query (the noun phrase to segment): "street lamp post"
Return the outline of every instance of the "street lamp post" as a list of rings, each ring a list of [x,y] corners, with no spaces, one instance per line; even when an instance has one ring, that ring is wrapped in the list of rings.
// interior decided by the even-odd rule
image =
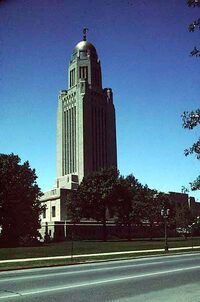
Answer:
[[[71,232],[71,261],[73,261],[74,247],[74,232],[73,227],[72,225]]]
[[[191,228],[191,238],[192,250],[193,248],[193,230],[195,223],[192,223]]]
[[[169,214],[169,209],[163,208],[161,211],[161,216],[163,217],[164,221],[165,237],[165,252],[168,252],[168,244],[167,229],[167,221]]]
[[[74,251],[74,247],[75,233],[75,222],[73,222],[73,224],[71,226],[71,261],[73,261]]]

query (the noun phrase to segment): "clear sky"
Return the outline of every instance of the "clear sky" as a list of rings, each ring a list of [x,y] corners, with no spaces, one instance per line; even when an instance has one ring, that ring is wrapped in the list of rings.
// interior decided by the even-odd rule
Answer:
[[[88,40],[94,44],[100,57],[103,76],[103,86],[113,88],[117,125],[118,168],[123,175],[132,173],[145,185],[163,191],[179,191],[199,174],[199,163],[194,156],[184,157],[184,149],[190,146],[199,135],[199,128],[191,131],[182,128],[181,115],[183,111],[199,108],[200,87],[199,82],[199,59],[188,56],[190,51],[199,40],[199,33],[188,33],[187,25],[197,17],[200,10],[187,7],[185,0],[59,0],[8,0],[0,3],[0,153],[17,153],[23,161],[28,159],[32,167],[36,169],[39,187],[44,191],[52,188],[56,177],[56,121],[57,97],[59,90],[67,89],[67,72],[68,64],[73,48],[82,38],[82,27],[89,27]],[[190,193],[200,199],[200,193]]]

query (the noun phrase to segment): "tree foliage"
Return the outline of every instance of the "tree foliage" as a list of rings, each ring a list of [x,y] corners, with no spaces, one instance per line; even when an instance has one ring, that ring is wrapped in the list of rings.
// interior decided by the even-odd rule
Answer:
[[[114,214],[115,222],[120,225],[124,225],[124,226],[128,227],[128,239],[131,239],[131,224],[139,225],[141,221],[142,213],[142,206],[141,208],[142,200],[142,191],[143,187],[137,179],[131,174],[126,177],[120,176],[114,187],[113,194],[113,199],[115,203],[114,210]]]
[[[178,204],[176,207],[175,216],[175,220],[176,226],[177,228],[181,228],[185,230],[187,230],[188,229],[190,224],[191,224],[193,219],[191,213],[190,209],[189,209],[188,205],[184,204],[180,205]]]
[[[190,130],[199,125],[200,123],[200,110],[199,108],[195,110],[190,112],[186,111],[182,114],[183,127],[188,129]],[[191,154],[195,154],[198,160],[199,158],[200,160],[200,139],[199,137],[195,143],[190,147],[186,149],[185,150],[184,152],[186,156],[190,155]],[[192,23],[189,26],[189,31],[193,33],[196,29],[200,29],[200,18],[197,19],[199,20],[196,20]],[[190,184],[192,190],[196,190],[200,189],[200,175],[191,183]],[[200,7],[200,0],[188,0],[187,3],[189,7]],[[191,53],[192,56],[200,56],[200,50],[195,46],[192,52]]]
[[[195,110],[197,111],[185,112],[184,112],[182,116],[183,122],[183,127],[191,130],[192,129],[198,125],[200,124],[200,109]],[[185,150],[185,155],[188,156],[188,155],[193,153],[196,154],[197,159],[200,159],[200,137],[191,147]]]
[[[114,221],[118,225],[124,226],[128,229],[127,239],[131,240],[131,229],[138,228],[147,227],[146,229],[150,233],[163,224],[161,213],[161,209],[164,207],[170,209],[170,224],[174,223],[173,206],[169,203],[169,199],[167,195],[150,189],[147,185],[143,186],[132,174],[126,177],[122,176],[114,169],[108,169],[95,173],[84,178],[77,190],[69,193],[67,202],[68,216],[74,224],[82,219],[93,219],[102,223],[103,225],[103,240],[107,240],[107,221],[110,220]]]
[[[199,6],[200,8],[200,1],[198,0],[188,0],[187,3],[189,7],[194,7],[197,6],[195,7]]]
[[[132,174],[125,177],[127,178],[120,177],[117,186],[117,191],[115,187],[114,193],[116,194],[115,200],[116,204],[116,210],[115,214],[117,223],[128,226],[128,239],[131,239],[131,224],[135,228],[139,228],[143,226],[148,226],[148,230],[151,235],[155,227],[161,220],[161,209],[165,203],[164,202],[164,198],[157,198],[162,196],[155,190],[151,190],[147,185],[143,186]]]
[[[200,125],[200,109],[195,110],[197,111],[185,112],[184,112],[182,116],[183,118],[183,124],[184,128],[192,129],[198,125],[199,123]]]
[[[104,231],[103,236],[104,242],[107,238],[107,234],[106,225],[107,218],[113,216],[114,209],[113,190],[115,184],[118,178],[119,172],[114,168],[110,168],[110,169],[98,171],[84,178],[76,191],[72,192],[68,195],[67,206],[68,210],[68,214],[72,221],[79,221],[83,218],[89,219],[93,219],[102,223]]]
[[[2,242],[10,246],[18,245],[23,240],[32,240],[37,238],[40,225],[39,216],[42,210],[40,205],[39,198],[41,196],[41,192],[36,182],[37,177],[34,170],[31,169],[28,161],[27,161],[20,165],[21,159],[16,155],[12,154],[8,155],[4,154],[0,154],[0,224],[2,228],[1,237]]]
[[[185,128],[191,130],[200,124],[200,109],[197,109],[197,110],[189,112],[185,112],[182,114],[183,126]],[[195,143],[190,147],[184,150],[185,155],[187,156],[191,154],[195,154],[198,160],[200,159],[200,139],[199,137]],[[194,182],[190,183],[191,188],[192,190],[196,190],[200,189],[200,176],[198,176]]]
[[[194,20],[191,24],[189,24],[188,28],[189,32],[193,32],[197,29],[199,29],[200,31],[200,18],[196,19],[198,20]],[[200,7],[200,0],[188,0],[187,3],[189,7]],[[191,56],[194,56],[199,57],[200,55],[200,51],[198,47],[197,49],[196,45],[193,50],[191,52]]]

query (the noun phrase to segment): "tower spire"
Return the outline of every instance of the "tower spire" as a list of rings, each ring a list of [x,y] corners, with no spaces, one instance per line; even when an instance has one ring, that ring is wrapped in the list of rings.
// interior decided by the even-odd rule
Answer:
[[[87,28],[83,28],[83,41],[87,41],[87,32],[90,30]]]

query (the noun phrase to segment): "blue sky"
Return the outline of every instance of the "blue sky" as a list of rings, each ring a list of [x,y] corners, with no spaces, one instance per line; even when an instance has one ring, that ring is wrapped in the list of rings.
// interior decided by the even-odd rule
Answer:
[[[190,58],[189,53],[194,45],[198,45],[199,33],[188,33],[186,26],[198,16],[199,10],[186,7],[186,1],[176,0],[161,1],[157,0],[56,0],[34,0],[8,0],[0,4],[1,17],[0,22],[0,95],[1,106],[0,115],[0,153],[17,153],[23,161],[29,160],[32,168],[36,169],[39,185],[44,191],[53,187],[56,176],[56,116],[58,91],[67,88],[67,72],[68,64],[73,48],[82,38],[82,27],[89,27],[88,40],[94,44],[101,61],[104,87],[109,87],[113,89],[117,123],[118,166],[121,173],[125,175],[132,173],[144,184],[162,191],[180,191],[183,184],[187,186],[199,173],[199,163],[194,156],[184,157],[184,149],[190,146],[199,135],[199,128],[192,131],[182,129],[181,112],[199,107],[200,86],[199,81],[199,62],[197,58]],[[200,199],[199,192],[190,194]]]

